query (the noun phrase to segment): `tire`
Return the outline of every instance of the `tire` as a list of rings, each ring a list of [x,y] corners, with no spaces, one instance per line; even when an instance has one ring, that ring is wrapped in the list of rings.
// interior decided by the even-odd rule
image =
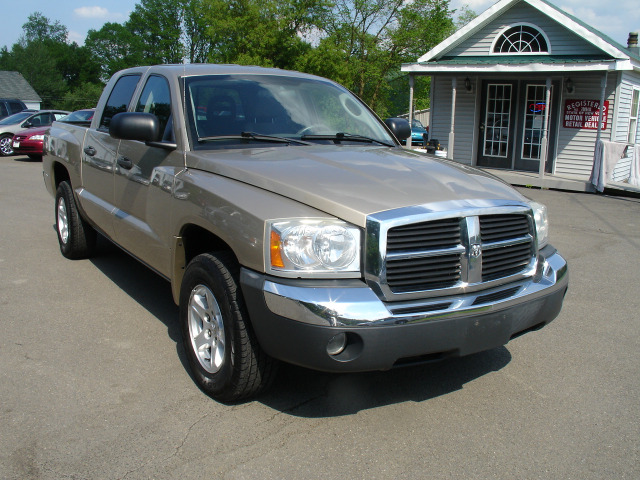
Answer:
[[[58,186],[55,199],[55,210],[56,228],[61,254],[67,258],[72,259],[78,259],[90,257],[94,254],[97,240],[97,234],[95,230],[83,220],[78,210],[70,184],[66,181],[62,181]]]
[[[252,396],[266,389],[275,377],[276,361],[265,354],[260,347],[251,326],[239,283],[239,267],[231,254],[224,252],[197,255],[187,266],[181,287],[180,300],[180,322],[183,338],[183,344],[191,371],[196,382],[203,391],[216,400],[224,402],[232,402]]]
[[[14,154],[12,146],[12,140],[13,136],[9,134],[5,134],[0,136],[0,156],[9,156]]]

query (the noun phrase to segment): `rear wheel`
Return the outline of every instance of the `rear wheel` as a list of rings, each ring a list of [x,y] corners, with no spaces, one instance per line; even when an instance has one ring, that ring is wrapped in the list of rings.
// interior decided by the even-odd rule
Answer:
[[[96,245],[97,237],[96,231],[82,219],[77,207],[70,184],[66,180],[59,184],[56,194],[55,207],[56,229],[61,253],[66,257],[72,259],[86,258],[90,256],[94,253]]]
[[[227,402],[239,400],[256,394],[269,386],[275,374],[275,361],[261,350],[251,326],[239,283],[239,268],[233,256],[225,252],[198,255],[187,266],[181,287],[180,304],[180,321],[183,337],[183,343],[192,373],[199,386],[209,395],[217,400]]]
[[[12,140],[13,136],[9,134],[5,134],[0,136],[0,155],[4,156],[8,156],[13,155]]]

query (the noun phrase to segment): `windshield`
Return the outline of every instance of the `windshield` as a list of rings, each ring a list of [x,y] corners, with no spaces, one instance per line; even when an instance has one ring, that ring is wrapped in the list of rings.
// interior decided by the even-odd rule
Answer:
[[[81,110],[70,113],[59,120],[60,121],[68,123],[83,122],[88,122],[93,118],[94,112],[93,110]]]
[[[310,142],[361,145],[367,141],[395,145],[395,141],[374,114],[347,90],[328,81],[273,75],[215,75],[191,77],[186,78],[186,96],[188,125],[193,149],[230,148],[263,142],[272,145],[287,145],[287,142],[274,142],[274,136],[292,140],[291,144],[304,144]]]
[[[10,125],[17,124],[21,122],[32,115],[33,115],[33,111],[31,112],[21,112],[17,113],[5,118],[2,120],[0,120],[0,125]]]
[[[422,123],[418,120],[414,119],[412,122],[412,128],[415,129],[420,129],[425,130],[425,128]]]

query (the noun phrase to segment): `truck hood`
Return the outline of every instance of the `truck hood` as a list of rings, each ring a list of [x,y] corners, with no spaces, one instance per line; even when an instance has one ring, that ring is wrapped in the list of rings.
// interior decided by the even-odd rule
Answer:
[[[187,166],[220,175],[276,193],[360,226],[365,226],[367,215],[393,209],[436,202],[480,200],[495,200],[521,202],[527,200],[511,187],[495,177],[477,169],[454,162],[403,149],[378,146],[314,146],[284,146],[231,150],[214,150],[191,152],[187,157]]]

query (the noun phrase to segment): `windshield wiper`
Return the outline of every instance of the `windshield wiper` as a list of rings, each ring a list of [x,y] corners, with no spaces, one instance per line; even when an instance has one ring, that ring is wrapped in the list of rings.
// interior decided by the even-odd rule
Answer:
[[[279,143],[284,143],[288,144],[293,143],[301,145],[311,145],[311,143],[300,140],[284,137],[270,135],[266,135],[253,132],[241,132],[241,135],[227,135],[203,137],[198,137],[198,143],[221,140],[235,140],[233,139],[252,140]]]
[[[304,135],[300,138],[303,140],[327,140],[342,141],[340,140],[348,141],[370,143],[375,143],[390,147],[395,147],[395,145],[376,139],[369,137],[361,135],[357,135],[341,132],[332,135],[323,134],[317,135]]]

